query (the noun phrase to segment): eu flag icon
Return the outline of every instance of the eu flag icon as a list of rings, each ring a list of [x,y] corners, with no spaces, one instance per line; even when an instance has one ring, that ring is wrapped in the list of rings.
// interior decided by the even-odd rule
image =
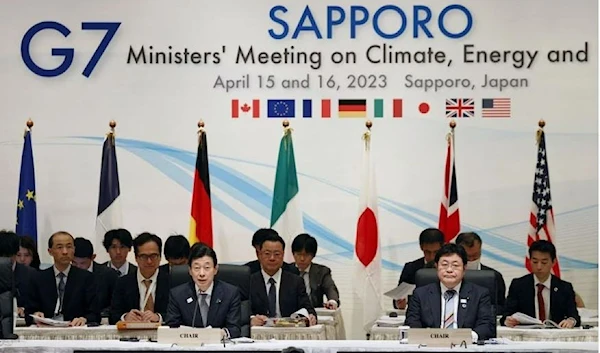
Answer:
[[[21,163],[19,187],[17,205],[17,216],[16,233],[20,236],[29,236],[37,243],[37,223],[36,200],[34,162],[32,150],[31,135],[30,129],[26,129],[24,137],[24,143]]]
[[[295,100],[285,99],[287,100],[268,100],[268,118],[295,118]]]

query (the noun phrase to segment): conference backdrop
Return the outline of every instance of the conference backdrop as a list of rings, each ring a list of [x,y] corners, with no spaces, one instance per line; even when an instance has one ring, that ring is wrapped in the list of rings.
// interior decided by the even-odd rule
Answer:
[[[23,1],[0,4],[1,124],[0,135],[0,228],[14,228],[24,127],[28,118],[33,119],[32,142],[35,165],[38,235],[43,262],[51,262],[46,250],[48,235],[61,229],[93,240],[97,212],[102,145],[110,120],[115,120],[123,225],[133,233],[152,231],[165,240],[170,234],[188,234],[198,120],[205,121],[209,155],[215,246],[221,262],[242,263],[255,257],[250,238],[256,229],[269,226],[272,193],[283,118],[289,119],[292,130],[304,230],[317,238],[319,247],[316,262],[330,266],[339,289],[344,315],[350,319],[353,308],[351,273],[358,210],[362,141],[366,119],[373,121],[371,141],[376,174],[383,291],[394,288],[404,264],[421,256],[417,238],[422,229],[437,226],[443,183],[449,121],[455,120],[455,163],[462,231],[475,231],[483,238],[483,263],[502,272],[507,283],[526,273],[524,262],[537,155],[535,138],[539,119],[545,120],[547,155],[562,277],[571,282],[589,307],[597,307],[598,221],[597,1],[436,1],[420,2],[352,1],[171,1],[83,2],[66,0],[57,2]],[[349,335],[360,338],[360,326],[347,322]],[[108,259],[95,239],[98,260]],[[382,297],[382,304],[389,309],[392,301]]]

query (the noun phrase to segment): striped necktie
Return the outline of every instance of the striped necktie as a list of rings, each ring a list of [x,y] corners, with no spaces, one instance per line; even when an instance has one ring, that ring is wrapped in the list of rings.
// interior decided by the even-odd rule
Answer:
[[[455,320],[454,305],[454,301],[456,290],[451,289],[444,292],[445,306],[445,316],[443,328],[453,328]]]

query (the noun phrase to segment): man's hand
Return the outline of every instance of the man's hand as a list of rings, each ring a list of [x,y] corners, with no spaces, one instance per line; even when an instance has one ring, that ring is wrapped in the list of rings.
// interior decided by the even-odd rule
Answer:
[[[24,309],[23,307],[19,307],[18,306],[17,311],[18,316],[22,318],[23,316],[24,318]]]
[[[334,300],[328,300],[330,301],[326,302],[323,304],[326,309],[335,310],[338,308],[338,305],[336,301]]]
[[[506,326],[511,327],[513,327],[519,324],[520,322],[516,319],[511,316],[508,316],[505,321]]]
[[[266,316],[262,315],[257,315],[251,319],[251,326],[264,326],[267,321],[268,318]]]
[[[72,320],[69,325],[72,326],[83,326],[87,323],[87,319],[83,317],[77,317]]]
[[[141,322],[143,318],[143,313],[140,311],[136,309],[132,309],[130,312],[125,315],[124,320],[130,322]]]
[[[160,318],[159,315],[149,310],[147,310],[142,313],[142,321],[145,322],[159,322]]]
[[[397,300],[396,301],[396,307],[399,309],[405,309],[407,304],[407,298],[402,298]]]
[[[572,328],[575,326],[576,322],[575,320],[571,318],[568,318],[563,320],[559,323],[559,327],[564,328]]]
[[[316,325],[317,323],[317,319],[313,314],[309,314],[309,325],[312,326]]]

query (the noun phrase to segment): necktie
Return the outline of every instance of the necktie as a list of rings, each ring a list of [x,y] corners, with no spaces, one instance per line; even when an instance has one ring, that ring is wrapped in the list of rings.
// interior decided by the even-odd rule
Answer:
[[[199,297],[200,304],[200,308],[201,316],[203,324],[203,327],[207,327],[207,320],[208,316],[209,308],[207,301],[206,302],[207,297],[207,293],[201,293]]]
[[[538,312],[539,320],[543,322],[544,321],[546,320],[545,305],[544,299],[542,295],[542,291],[543,291],[545,287],[543,283],[539,283],[537,284],[538,292],[537,290],[538,308]]]
[[[448,290],[444,293],[445,305],[445,318],[443,328],[453,328],[453,325],[455,321],[454,308],[454,300],[455,290]]]
[[[268,294],[269,304],[269,317],[276,317],[276,290],[275,281],[272,277],[268,279],[268,284],[269,282],[270,286]]]
[[[145,311],[149,310],[153,312],[154,312],[154,304],[153,297],[151,293],[148,295],[148,291],[149,291],[152,280],[148,279],[144,279],[143,282],[146,287],[146,290],[145,297],[148,296],[148,299],[145,306],[144,305],[143,311]]]
[[[301,278],[303,278],[305,285],[307,294],[310,295],[311,291],[309,277],[308,272],[304,271],[301,271],[300,274]]]
[[[62,314],[63,304],[64,294],[66,285],[65,281],[66,275],[62,272],[61,271],[58,275],[59,280],[58,287],[59,305],[58,314]]]

